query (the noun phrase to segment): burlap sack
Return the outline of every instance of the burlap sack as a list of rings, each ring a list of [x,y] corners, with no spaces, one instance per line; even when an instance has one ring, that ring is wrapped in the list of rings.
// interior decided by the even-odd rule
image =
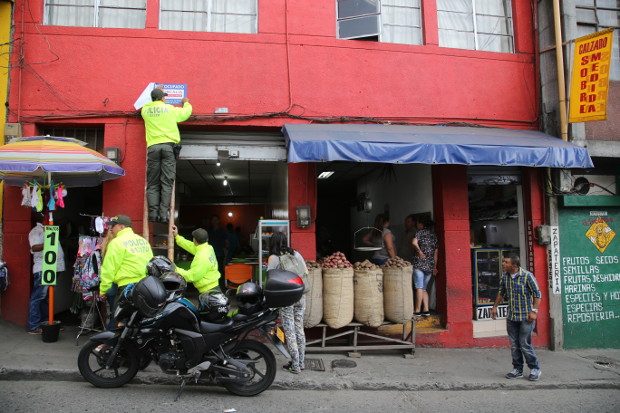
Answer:
[[[331,328],[337,329],[345,326],[353,320],[354,310],[353,268],[347,268],[343,269],[323,268],[323,318],[326,324]]]
[[[400,268],[383,268],[384,298],[384,310],[386,319],[395,323],[401,323],[412,318],[414,309],[413,304],[412,277],[413,268],[412,266]]]
[[[310,268],[308,271],[308,275],[307,280],[310,287],[310,292],[306,294],[306,305],[304,315],[304,328],[311,328],[319,324],[323,316],[323,289],[322,272],[321,268]]]
[[[356,321],[371,327],[378,327],[383,323],[384,319],[383,288],[383,273],[380,268],[373,270],[355,270],[353,279],[354,285],[354,317]]]

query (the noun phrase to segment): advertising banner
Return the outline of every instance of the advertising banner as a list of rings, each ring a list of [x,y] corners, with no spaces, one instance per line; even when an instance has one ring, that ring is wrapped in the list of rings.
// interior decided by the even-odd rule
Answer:
[[[612,51],[613,27],[590,35],[575,39],[574,55],[570,91],[569,120],[570,123],[607,119],[607,100],[609,81],[609,74]]]

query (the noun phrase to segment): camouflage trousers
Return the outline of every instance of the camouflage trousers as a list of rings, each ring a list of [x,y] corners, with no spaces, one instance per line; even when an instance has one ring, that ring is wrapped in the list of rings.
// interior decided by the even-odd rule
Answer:
[[[304,367],[306,341],[303,322],[303,318],[305,309],[305,294],[298,302],[291,306],[280,309],[280,316],[282,320],[282,325],[285,335],[287,347],[292,359],[292,369],[298,371]]]

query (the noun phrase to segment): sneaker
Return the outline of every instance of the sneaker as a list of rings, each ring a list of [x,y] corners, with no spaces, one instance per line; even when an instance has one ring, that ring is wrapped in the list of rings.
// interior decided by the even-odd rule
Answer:
[[[423,316],[421,312],[418,312],[414,313],[414,316],[419,318]]]
[[[288,369],[294,366],[292,361],[287,362],[282,368]],[[302,363],[299,363],[299,368],[303,370],[307,369],[306,368],[306,365]]]
[[[286,370],[290,372],[290,373],[297,374],[298,374],[302,371],[299,369],[294,369],[292,366],[286,369]]]
[[[431,315],[432,314],[428,311],[424,311],[426,312],[422,312],[421,315],[424,317],[430,317]]]
[[[509,379],[514,379],[523,377],[523,372],[517,369],[513,369],[511,372],[507,373],[505,377]]]
[[[40,335],[42,334],[42,330],[41,328],[37,328],[33,330],[29,330],[28,333],[29,334],[36,335]]]
[[[294,370],[292,366],[292,362],[290,362],[283,366],[283,369],[287,370],[292,371]],[[305,368],[305,366],[304,365],[300,365],[300,369],[298,370],[304,370]]]
[[[528,378],[531,381],[538,381],[542,373],[540,369],[532,369]]]

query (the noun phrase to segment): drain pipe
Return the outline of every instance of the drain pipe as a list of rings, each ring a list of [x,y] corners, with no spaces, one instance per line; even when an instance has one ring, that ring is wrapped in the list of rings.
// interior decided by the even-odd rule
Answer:
[[[562,39],[561,19],[560,4],[560,0],[553,0],[554,25],[555,29],[556,57],[558,84],[559,107],[560,113],[560,127],[562,140],[568,141],[567,105],[566,102],[566,90],[564,70],[564,63]]]

